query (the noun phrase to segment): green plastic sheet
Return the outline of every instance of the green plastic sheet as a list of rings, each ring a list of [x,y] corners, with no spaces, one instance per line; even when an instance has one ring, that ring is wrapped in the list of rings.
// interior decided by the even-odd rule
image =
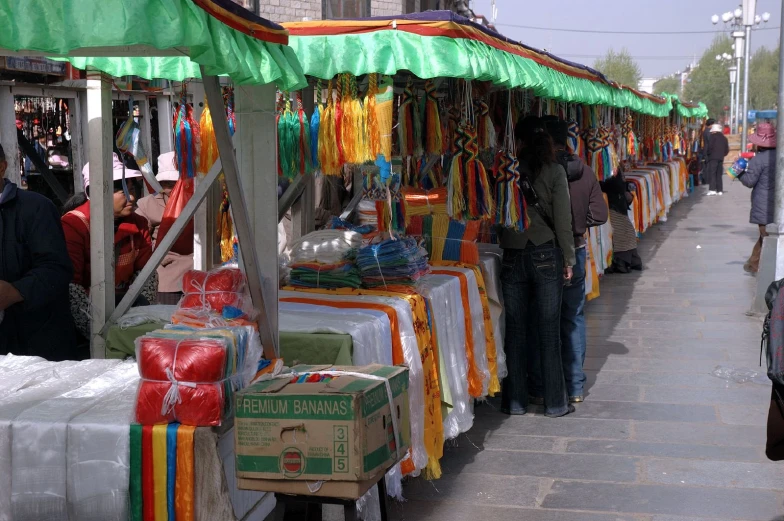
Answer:
[[[35,51],[53,56],[84,55],[92,48],[100,48],[102,55],[112,52],[106,48],[118,48],[118,57],[97,58],[70,58],[76,67],[93,66],[115,76],[135,75],[150,79],[159,78],[178,81],[190,77],[198,77],[198,66],[202,64],[209,75],[227,75],[237,84],[264,84],[274,82],[282,89],[302,89],[306,82],[296,57],[288,46],[261,41],[228,27],[188,0],[24,0],[0,0],[0,48],[16,51]],[[154,52],[176,50],[182,53],[183,57],[120,57],[128,54],[127,46],[145,46]]]
[[[704,118],[708,116],[707,106],[703,102],[699,102],[696,107],[691,104],[688,106],[681,102],[677,94],[671,94],[664,92],[661,94],[672,102],[674,109],[680,116],[688,118],[694,117],[699,118]]]
[[[640,113],[661,117],[667,116],[672,109],[672,102],[667,97],[662,104],[639,96],[627,89],[568,75],[537,63],[530,59],[497,49],[484,43],[468,39],[439,36],[423,36],[409,32],[384,30],[358,34],[306,36],[290,36],[289,43],[299,60],[306,75],[327,80],[341,73],[350,73],[356,76],[372,73],[392,75],[406,70],[423,79],[446,77],[470,80],[489,81],[501,87],[531,89],[538,96],[554,100],[631,109]]]

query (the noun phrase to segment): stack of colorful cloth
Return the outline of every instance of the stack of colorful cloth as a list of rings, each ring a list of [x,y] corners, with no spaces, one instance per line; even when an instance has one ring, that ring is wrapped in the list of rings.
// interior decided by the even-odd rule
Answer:
[[[207,314],[215,314],[231,319],[243,317],[252,319],[255,313],[247,288],[246,277],[239,268],[223,267],[207,272],[195,270],[188,271],[183,277],[183,289],[184,295],[179,305],[180,310],[192,312],[203,312]]]
[[[396,240],[390,239],[361,248],[357,256],[357,263],[361,273],[363,286],[370,288],[398,285],[412,285],[421,277],[429,272],[427,251],[413,238],[408,237]]]
[[[360,274],[354,262],[357,252],[362,243],[362,235],[354,231],[333,229],[318,231],[305,235],[293,244],[289,253],[289,284],[294,287],[305,288],[358,288],[361,283]]]
[[[247,386],[255,374],[261,354],[261,347],[258,334],[251,326],[196,330],[180,327],[158,330],[136,340],[136,356],[142,381],[138,393],[136,411],[136,421],[145,425],[177,422],[194,426],[218,426],[231,411],[232,399],[234,392]]]

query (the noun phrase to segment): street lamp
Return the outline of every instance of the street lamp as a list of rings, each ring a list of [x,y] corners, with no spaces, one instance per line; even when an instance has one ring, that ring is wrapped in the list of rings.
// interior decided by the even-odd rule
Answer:
[[[735,114],[736,126],[735,131],[740,132],[741,125],[743,127],[742,140],[742,150],[746,151],[747,133],[746,127],[748,110],[748,90],[751,28],[768,22],[771,14],[765,11],[761,16],[756,14],[756,0],[743,0],[743,4],[732,11],[725,12],[720,16],[714,14],[711,18],[712,24],[717,25],[720,19],[731,31],[731,35],[735,42],[733,46],[736,62],[736,75],[741,71],[741,59],[745,59],[743,103],[742,110],[740,104],[740,81],[737,77],[734,99],[735,103]]]
[[[715,56],[717,61],[730,64],[728,68],[730,76],[730,86],[731,88],[730,93],[729,116],[729,126],[731,129],[735,128],[738,114],[737,111],[735,96],[737,76],[737,67],[732,64],[733,56],[727,53]]]

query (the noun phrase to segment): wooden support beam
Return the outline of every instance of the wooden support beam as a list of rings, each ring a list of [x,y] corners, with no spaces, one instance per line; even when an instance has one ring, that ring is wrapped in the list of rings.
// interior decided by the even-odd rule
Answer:
[[[79,193],[84,191],[82,172],[84,165],[87,161],[85,158],[85,146],[86,142],[84,138],[86,132],[83,132],[83,127],[87,127],[86,109],[86,93],[82,92],[78,92],[75,98],[69,100],[69,126],[71,134],[72,161],[74,194]]]
[[[193,195],[171,227],[164,238],[157,244],[152,256],[145,266],[140,272],[124,297],[101,330],[101,334],[105,335],[111,325],[115,323],[129,310],[140,294],[144,286],[168,253],[195,213],[197,208],[209,193],[209,189],[221,173],[221,161],[218,159],[205,177],[199,181]]]
[[[105,342],[101,334],[107,319],[114,309],[115,303],[113,184],[112,157],[113,152],[112,103],[111,78],[105,74],[90,72],[88,77],[87,98],[87,109],[89,130],[88,153],[90,168],[90,246],[91,280],[90,293],[92,313],[92,325],[91,354],[92,358],[105,358]]]
[[[246,177],[241,179],[237,158],[233,151],[227,121],[213,120],[216,139],[223,167],[225,180],[232,206],[234,221],[241,252],[241,260],[248,282],[254,306],[259,310],[258,324],[265,357],[269,358],[278,357],[277,312],[278,267],[277,250],[277,199],[275,167],[276,152],[275,99],[275,85],[262,87],[242,87],[234,91],[237,101],[237,127],[240,133],[237,155],[241,157]],[[221,108],[223,101],[218,77],[208,75],[202,66],[201,73],[206,95],[210,106]],[[261,252],[265,253],[263,272]],[[253,221],[249,212],[249,206],[253,212]],[[249,96],[245,94],[244,89],[251,91]]]
[[[292,241],[296,240],[305,235],[315,230],[315,177],[311,175],[302,180],[304,184],[304,188],[300,196],[294,200],[294,204],[291,206],[292,218]],[[315,102],[314,97],[314,87],[310,86],[303,90],[303,107],[307,114],[313,114]],[[278,205],[283,207],[283,197]],[[315,94],[321,97],[321,91]]]
[[[299,203],[300,203],[308,185],[312,180],[312,174],[305,174],[294,179],[281,197],[278,202],[278,223],[283,219],[287,212]]]

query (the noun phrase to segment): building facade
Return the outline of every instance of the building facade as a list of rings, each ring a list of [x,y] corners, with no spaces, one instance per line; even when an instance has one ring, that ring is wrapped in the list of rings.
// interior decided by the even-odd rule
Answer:
[[[450,9],[455,2],[451,0],[233,0],[252,12],[257,9],[260,16],[276,22],[289,22],[293,21],[369,17],[374,16],[391,16],[436,9]]]

